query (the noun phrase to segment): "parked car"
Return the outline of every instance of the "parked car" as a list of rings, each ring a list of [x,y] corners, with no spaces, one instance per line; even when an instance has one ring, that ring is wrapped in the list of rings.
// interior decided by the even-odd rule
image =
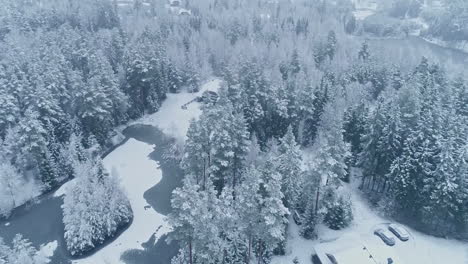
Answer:
[[[408,241],[409,239],[409,234],[406,229],[399,225],[395,224],[390,224],[388,228],[392,233],[402,241]]]
[[[302,225],[303,221],[303,218],[297,210],[294,210],[293,213],[293,218],[294,222],[298,225]]]
[[[381,238],[384,242],[386,244],[389,246],[394,246],[395,244],[395,240],[391,232],[385,229],[378,229],[374,231],[374,234]]]

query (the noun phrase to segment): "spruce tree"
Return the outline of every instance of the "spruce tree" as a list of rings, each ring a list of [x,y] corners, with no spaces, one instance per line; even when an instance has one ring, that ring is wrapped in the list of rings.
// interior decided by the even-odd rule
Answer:
[[[292,209],[296,207],[297,203],[300,193],[300,189],[302,185],[303,181],[301,166],[302,160],[301,152],[297,143],[291,126],[289,126],[287,131],[283,138],[280,141],[278,161],[278,171],[282,177],[282,190],[284,197],[285,204],[288,208]]]

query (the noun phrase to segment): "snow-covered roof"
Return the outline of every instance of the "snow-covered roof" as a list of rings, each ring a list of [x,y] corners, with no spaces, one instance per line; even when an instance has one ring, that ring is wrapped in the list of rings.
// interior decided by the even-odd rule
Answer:
[[[179,15],[191,15],[191,10],[186,9],[182,8],[180,8],[178,12]]]
[[[395,252],[389,247],[384,245],[385,246],[368,245],[358,237],[352,238],[344,238],[331,242],[319,244],[315,247],[315,252],[323,264],[357,264],[355,263],[364,264],[387,264],[390,257],[393,261],[393,263],[403,264],[396,256]]]

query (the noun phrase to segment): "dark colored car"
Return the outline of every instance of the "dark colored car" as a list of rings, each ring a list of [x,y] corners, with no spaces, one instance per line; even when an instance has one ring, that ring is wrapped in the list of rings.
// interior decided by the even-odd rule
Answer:
[[[391,232],[385,229],[378,229],[374,231],[374,234],[381,238],[384,242],[386,244],[389,246],[394,246],[395,244],[395,240]]]
[[[388,228],[392,233],[402,241],[408,241],[409,239],[409,234],[406,229],[405,230],[402,226],[394,224],[390,224]]]

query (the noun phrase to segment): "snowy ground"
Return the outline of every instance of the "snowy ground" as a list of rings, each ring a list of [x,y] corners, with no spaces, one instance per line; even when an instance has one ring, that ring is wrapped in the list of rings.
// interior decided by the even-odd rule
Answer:
[[[190,120],[193,118],[197,118],[201,113],[201,111],[198,103],[194,102],[188,105],[186,109],[182,109],[181,106],[189,102],[200,95],[205,91],[217,91],[221,84],[221,79],[212,79],[203,85],[198,93],[188,93],[184,92],[177,94],[168,94],[159,111],[151,115],[149,115],[133,123],[146,124],[156,126],[162,130],[165,134],[170,135],[180,140],[184,140],[189,126]]]
[[[377,9],[377,2],[374,0],[352,0],[353,4],[355,5],[355,9],[356,9],[353,13],[356,19],[359,20],[363,20],[369,16],[375,14],[375,13]]]
[[[45,262],[49,263],[50,260],[48,259],[53,256],[56,249],[58,245],[57,241],[53,241],[44,245],[42,245],[37,253],[37,255],[40,259],[49,260]]]
[[[468,243],[452,240],[438,238],[424,234],[407,227],[406,228],[412,236],[408,242],[401,242],[396,238],[396,245],[392,247],[385,246],[383,242],[373,234],[373,231],[379,227],[386,228],[391,221],[380,216],[370,208],[365,199],[357,189],[357,186],[346,186],[342,188],[342,192],[349,196],[353,203],[354,220],[352,225],[344,230],[336,231],[330,229],[323,225],[317,226],[318,240],[306,240],[299,236],[299,228],[294,223],[290,224],[286,256],[276,257],[273,259],[272,264],[286,264],[291,263],[296,256],[300,263],[311,263],[311,256],[314,251],[314,246],[321,243],[349,243],[350,248],[352,245],[347,238],[351,236],[356,237],[352,242],[360,241],[369,247],[374,247],[390,254],[394,254],[394,259],[399,259],[399,264],[464,264],[468,263]]]
[[[124,144],[113,151],[102,161],[109,172],[114,172],[118,175],[130,201],[134,215],[133,221],[130,227],[126,230],[114,241],[91,256],[72,262],[76,264],[87,264],[108,263],[113,264],[122,263],[120,260],[121,254],[130,249],[143,249],[141,243],[145,242],[157,231],[156,236],[160,237],[171,229],[163,216],[151,208],[145,210],[145,206],[149,206],[142,195],[161,180],[162,175],[157,163],[148,157],[155,147],[131,138]],[[185,110],[181,108],[182,105],[192,100],[207,90],[216,91],[222,82],[218,79],[213,79],[202,86],[199,93],[189,93],[169,94],[158,112],[134,122],[136,124],[147,124],[157,126],[164,132],[181,140],[185,139],[190,120],[199,116],[201,112],[199,103],[195,102],[187,106]],[[62,186],[55,194],[55,196],[62,196],[75,181],[70,181]]]

